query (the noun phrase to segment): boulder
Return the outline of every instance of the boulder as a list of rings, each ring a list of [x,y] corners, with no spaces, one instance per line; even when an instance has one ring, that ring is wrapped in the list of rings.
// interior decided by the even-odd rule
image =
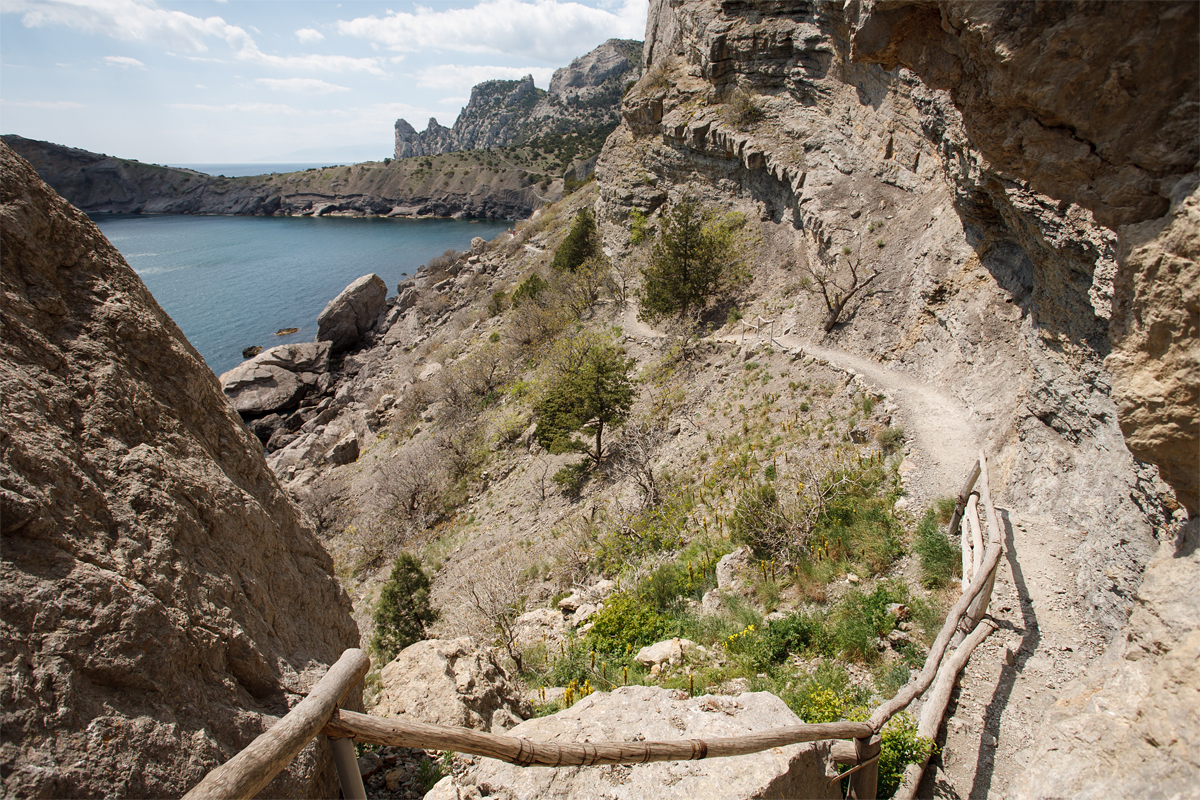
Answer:
[[[333,352],[345,351],[355,346],[366,332],[371,329],[386,307],[387,287],[383,280],[373,273],[361,277],[354,281],[326,306],[318,317],[317,342],[329,341]]]
[[[743,545],[720,559],[715,570],[718,588],[722,592],[737,592],[744,588],[745,580],[739,576],[745,574],[751,567],[751,549],[747,546]]]
[[[221,375],[220,382],[225,395],[240,414],[249,417],[289,410],[298,406],[306,391],[306,387],[298,375],[280,367],[267,365],[251,360]]]
[[[327,341],[318,341],[287,344],[278,346],[258,354],[252,359],[256,363],[277,367],[296,373],[314,373],[319,374],[328,372],[331,343]]]
[[[477,236],[472,238],[470,245],[470,252],[474,254],[482,253],[486,248],[487,243],[485,239]]]
[[[521,614],[515,621],[514,627],[516,635],[516,640],[519,646],[525,647],[546,642],[553,644],[564,639],[568,626],[562,614],[552,609],[542,608]]]
[[[343,465],[351,463],[357,460],[360,454],[360,446],[358,437],[354,431],[350,431],[342,437],[335,443],[326,456],[326,460],[332,465]]]
[[[0,144],[0,385],[4,394],[4,445],[0,450],[0,609],[0,684],[5,687],[0,709],[0,795],[8,797],[178,797],[245,746],[306,694],[337,657],[360,641],[348,598],[333,575],[332,561],[264,462],[262,447],[232,409],[214,375],[134,272],[87,217],[53,193],[24,161]],[[326,744],[314,740],[262,793],[273,797],[334,797],[338,787]]]
[[[523,695],[520,685],[510,679],[491,650],[467,637],[451,640],[427,640],[410,645],[383,669],[381,675],[382,690],[377,704],[371,713],[389,717],[404,717],[422,722],[463,727],[486,731],[504,731],[532,714],[532,708]]]
[[[696,646],[694,642],[676,637],[669,640],[661,641],[652,645],[641,648],[635,657],[636,661],[648,667],[665,663],[676,665],[682,663],[686,656],[687,652]]]
[[[746,756],[699,761],[661,762],[612,767],[523,768],[486,758],[462,775],[444,778],[426,796],[427,800],[456,800],[462,797],[555,800],[601,797],[617,800],[638,800],[649,797],[694,800],[713,798],[840,798],[830,755],[830,741],[789,745]],[[684,693],[654,687],[628,686],[609,693],[593,693],[560,713],[523,722],[508,733],[540,742],[561,743],[646,740],[672,741],[737,736],[802,723],[777,696],[766,693],[746,693],[735,698],[708,695],[689,699]]]

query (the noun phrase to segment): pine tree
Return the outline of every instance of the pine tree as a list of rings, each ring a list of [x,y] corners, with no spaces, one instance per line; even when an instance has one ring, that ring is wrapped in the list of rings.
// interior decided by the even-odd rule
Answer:
[[[590,209],[584,207],[578,213],[570,231],[556,251],[551,266],[557,271],[574,273],[583,263],[600,253],[600,244],[598,231],[594,215]]]
[[[416,557],[408,553],[401,553],[395,562],[389,580],[384,586],[374,615],[375,631],[372,643],[373,650],[383,663],[390,662],[401,651],[410,645],[425,638],[426,626],[436,621],[438,614],[430,605],[430,582]]]
[[[702,312],[713,297],[729,287],[737,272],[738,258],[733,233],[728,224],[715,219],[690,198],[684,198],[664,216],[660,234],[653,247],[648,266],[642,270],[644,281],[640,296],[641,316],[651,322],[673,316],[686,320]]]
[[[535,434],[540,444],[551,452],[558,453],[586,449],[597,466],[603,461],[603,436],[605,428],[620,425],[627,417],[634,398],[634,392],[629,373],[631,366],[622,349],[605,342],[590,341],[584,344],[577,357],[564,364],[557,372],[537,408],[538,422]],[[594,440],[591,448],[573,438],[577,431]]]

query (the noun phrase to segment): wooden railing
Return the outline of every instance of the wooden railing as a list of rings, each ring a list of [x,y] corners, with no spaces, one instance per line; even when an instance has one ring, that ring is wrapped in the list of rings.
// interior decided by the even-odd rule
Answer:
[[[852,767],[832,780],[849,777],[849,798],[876,798],[881,729],[892,717],[932,687],[922,710],[917,733],[931,741],[935,738],[955,682],[975,647],[995,629],[995,623],[984,619],[1002,549],[1002,541],[989,491],[986,458],[982,452],[958,498],[950,529],[951,536],[968,513],[976,480],[981,478],[978,503],[983,503],[989,531],[987,550],[972,558],[972,576],[932,645],[922,671],[893,698],[879,706],[866,722],[840,722],[791,726],[737,737],[651,742],[543,743],[522,738],[356,713],[338,707],[350,689],[364,678],[369,668],[369,657],[359,649],[348,649],[304,701],[227,763],[211,771],[185,798],[250,798],[268,784],[312,738],[322,733],[331,740],[344,798],[356,800],[366,797],[352,742],[451,751],[494,758],[521,766],[581,766],[693,760],[744,755],[796,743],[838,739],[831,750],[834,763]],[[919,764],[910,764],[895,798],[912,798],[931,754],[928,749]],[[957,647],[943,663],[948,647]]]

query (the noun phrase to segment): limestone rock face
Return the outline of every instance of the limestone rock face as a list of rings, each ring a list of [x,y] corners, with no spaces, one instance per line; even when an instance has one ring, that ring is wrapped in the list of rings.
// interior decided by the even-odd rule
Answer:
[[[0,648],[3,792],[7,796],[178,796],[243,747],[308,690],[345,648],[359,644],[348,599],[332,575],[332,562],[264,462],[261,447],[226,400],[215,377],[133,272],[86,216],[53,193],[25,162],[0,145],[0,229],[2,233],[0,379],[5,399],[0,469],[0,609]],[[336,790],[326,744],[314,742],[266,791],[275,796],[330,796]]]
[[[329,302],[318,317],[317,342],[329,341],[333,352],[351,349],[376,322],[386,306],[387,287],[383,280],[373,273],[355,280],[335,298]]]
[[[1092,209],[1098,221],[1110,228],[1161,216],[1168,210],[1170,187],[1196,168],[1200,145],[1196,132],[1196,86],[1200,65],[1200,7],[1193,3],[1026,4],[1009,0],[946,0],[936,3],[867,1],[853,34],[852,59],[864,63],[878,63],[890,70],[901,64],[917,73],[931,88],[950,90],[970,140],[998,170],[1024,177],[1039,192]]]
[[[910,68],[932,87],[949,90],[971,142],[996,169],[1024,180],[1062,205],[1075,203],[1091,211],[1098,222],[1119,232],[1109,336],[1116,349],[1108,361],[1127,445],[1137,457],[1155,463],[1193,517],[1200,508],[1200,298],[1197,293],[1200,219],[1195,194],[1200,143],[1196,133],[1200,110],[1200,5],[1181,2],[1028,5],[1024,3],[943,1],[938,3],[866,2],[854,29],[852,56],[855,61]]]
[[[751,798],[839,798],[838,783],[830,784],[830,742],[816,742],[788,746],[741,757],[682,762],[666,762],[604,767],[523,768],[486,758],[458,785],[455,778],[445,778],[425,797],[443,800],[482,796],[510,800],[600,797],[629,800],[652,797],[688,800]],[[768,693],[748,693],[735,697],[704,696],[688,699],[685,694],[656,687],[632,686],[587,696],[565,711],[524,722],[507,733],[541,742],[570,743],[589,741],[674,740],[736,736],[801,723],[780,699]]]
[[[1140,458],[1156,464],[1192,517],[1200,513],[1200,189],[1183,196],[1166,218],[1123,228],[1119,258],[1122,266],[1115,285],[1112,336],[1116,348],[1105,363],[1113,375],[1113,391],[1118,400],[1121,427],[1131,451]]]
[[[452,640],[424,640],[408,647],[383,669],[381,674],[382,692],[372,714],[391,717],[405,717],[422,722],[500,732],[510,728],[532,714],[531,706],[524,697],[519,685],[510,679],[489,648],[483,647],[467,636]]]

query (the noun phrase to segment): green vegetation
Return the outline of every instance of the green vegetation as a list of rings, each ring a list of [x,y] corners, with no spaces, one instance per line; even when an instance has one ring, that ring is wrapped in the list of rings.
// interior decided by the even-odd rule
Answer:
[[[600,254],[600,241],[594,215],[589,208],[583,208],[577,214],[574,222],[566,237],[556,250],[551,266],[554,270],[561,272],[575,273],[584,262]]]
[[[758,104],[752,94],[743,89],[738,89],[733,94],[725,110],[725,118],[728,123],[742,130],[746,130],[765,118],[765,112]]]
[[[718,219],[713,212],[704,209],[694,200],[685,198],[663,217],[660,233],[655,243],[647,266],[642,272],[644,283],[641,296],[641,316],[653,322],[673,317],[689,321],[704,311],[711,301],[729,291],[741,277],[740,260],[735,232],[745,224],[744,217],[732,214]]]
[[[608,337],[580,332],[560,342],[552,375],[544,395],[536,408],[538,421],[535,435],[542,446],[552,453],[587,450],[583,444],[572,437],[577,431],[594,438],[594,444],[589,454],[595,466],[602,464],[604,455],[603,436],[605,426],[617,426],[623,423],[635,397],[629,373],[632,365],[622,349],[612,344]]]
[[[922,570],[922,583],[928,588],[938,588],[946,585],[956,578],[961,576],[961,552],[957,543],[952,541],[941,529],[938,523],[938,510],[931,508],[926,511],[918,526],[914,547],[920,558]],[[950,522],[948,517],[943,524]]]
[[[409,553],[403,551],[395,561],[389,580],[384,586],[373,619],[376,627],[372,642],[372,648],[381,663],[387,664],[401,651],[410,645],[425,638],[426,627],[437,619],[437,613],[430,605],[430,583],[417,558]]]

